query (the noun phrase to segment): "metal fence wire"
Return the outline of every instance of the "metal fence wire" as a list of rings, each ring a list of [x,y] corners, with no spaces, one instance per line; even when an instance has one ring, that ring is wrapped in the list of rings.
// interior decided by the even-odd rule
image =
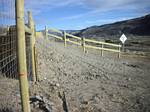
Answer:
[[[15,0],[0,0],[0,74],[7,77],[12,78],[18,78],[17,73],[17,58],[16,41],[16,30],[15,13]]]
[[[31,50],[31,46],[30,42],[31,44],[30,38],[31,38],[30,34],[25,33],[27,34],[25,34],[26,40],[26,56],[27,70],[28,76],[28,80],[32,80],[32,58]]]
[[[17,45],[16,28],[15,10],[15,0],[0,0],[0,75],[2,75],[6,77],[13,78],[18,78],[18,74],[17,57]],[[32,71],[31,54],[30,37],[30,35],[29,34],[25,34],[26,38],[26,51],[27,65],[28,79],[31,79]],[[27,23],[27,20],[25,20],[25,23]],[[27,18],[27,15],[24,17]]]

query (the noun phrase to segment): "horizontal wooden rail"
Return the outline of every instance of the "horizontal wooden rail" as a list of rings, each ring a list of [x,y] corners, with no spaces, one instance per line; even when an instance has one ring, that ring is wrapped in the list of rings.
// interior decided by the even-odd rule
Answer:
[[[118,50],[110,49],[106,48],[102,48],[89,45],[85,45],[86,48],[90,48],[100,50],[102,50],[114,52],[121,52]]]
[[[49,33],[46,35],[53,37],[55,37],[56,38],[64,41],[64,45],[66,46],[66,42],[69,42],[76,45],[82,46],[84,52],[85,52],[85,48],[89,48],[99,50],[101,50],[101,56],[103,56],[103,51],[107,51],[114,52],[118,53],[118,57],[120,57],[120,50],[121,46],[119,43],[117,46],[117,44],[102,42],[103,41],[98,41],[89,39],[85,39],[83,36],[83,38],[76,36],[73,35],[65,32],[65,31],[63,32],[59,30],[51,28],[49,30],[59,33],[63,34],[63,37],[58,36],[54,34],[49,34]],[[101,46],[102,47],[97,47],[93,45],[92,47],[92,45],[88,45],[87,43],[91,43],[100,44]],[[109,48],[104,48],[105,46],[103,45],[114,46],[112,47],[117,47],[117,49]],[[68,38],[67,39],[67,35],[69,37],[71,37],[75,39],[79,40],[79,42],[74,41]]]
[[[66,33],[66,35],[72,37],[73,38],[77,38],[75,39],[81,40],[81,38],[70,34]]]
[[[48,28],[47,30],[50,30],[54,32],[61,33],[62,35],[62,31],[52,28]]]
[[[72,41],[68,39],[65,41],[67,41],[74,44],[79,45],[80,45],[82,44],[74,41]]]
[[[28,26],[24,25],[25,33],[32,34],[32,32],[30,28]],[[0,34],[0,36],[6,36],[8,34],[6,33],[2,33],[4,34]]]
[[[90,42],[95,43],[106,45],[117,47],[121,47],[121,45],[118,45],[110,43],[103,42],[94,40],[89,39],[85,39],[86,42]]]
[[[25,33],[32,34],[32,33],[31,29],[27,26],[25,24]]]
[[[52,34],[48,34],[46,35],[51,36],[61,40],[63,40],[62,37],[57,36]]]

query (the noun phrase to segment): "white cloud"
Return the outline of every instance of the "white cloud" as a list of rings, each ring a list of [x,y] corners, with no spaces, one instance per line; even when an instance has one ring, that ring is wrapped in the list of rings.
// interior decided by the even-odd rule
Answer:
[[[60,8],[70,7],[70,10],[72,6],[75,7],[75,6],[80,9],[84,9],[84,13],[82,13],[74,14],[73,10],[70,11],[70,15],[69,13],[68,16],[59,17],[61,18],[54,21],[59,21],[61,20],[66,21],[71,20],[69,21],[80,19],[84,18],[90,21],[83,21],[85,25],[83,25],[77,24],[76,27],[78,29],[82,29],[86,25],[90,25],[104,23],[109,23],[122,20],[129,19],[133,17],[138,15],[142,15],[146,13],[150,12],[150,4],[149,0],[25,0],[25,6],[26,10],[32,10],[34,17],[35,15],[37,20],[35,20],[35,21],[40,24],[41,22],[41,25],[45,23],[46,25],[48,22],[49,21],[45,19],[43,22],[43,18],[39,17],[41,13],[43,13],[46,11],[52,12],[53,11],[56,13],[61,13],[61,9],[60,12],[56,12],[57,10],[55,9]],[[110,19],[111,17],[107,19],[103,19],[103,18],[92,20],[92,16],[94,18],[100,16],[102,16],[112,11],[121,11],[125,9],[129,10],[133,13],[129,14],[126,14],[125,18],[116,17],[115,19]],[[86,11],[87,9],[87,13]]]
[[[31,9],[34,15],[38,15],[38,14],[43,12],[45,10],[49,10],[49,11],[54,9],[55,11],[55,8],[63,7],[74,6],[78,6],[77,8],[83,7],[82,8],[88,9],[88,12],[78,14],[70,16],[67,16],[60,19],[63,20],[68,20],[77,19],[82,17],[95,15],[97,14],[104,13],[108,11],[115,10],[124,10],[122,9],[135,10],[137,12],[141,13],[146,11],[147,9],[148,11],[147,7],[150,7],[150,3],[149,0],[25,0],[25,7],[26,11]]]
[[[45,10],[50,10],[55,8],[64,7],[70,5],[68,6],[75,5],[79,5],[83,4],[79,1],[81,0],[39,0],[41,1],[37,0],[25,0],[25,9],[28,10],[32,10],[33,13],[34,11],[34,15],[36,15],[40,13]]]
[[[61,19],[64,20],[77,19],[83,17],[84,17],[88,15],[88,16],[92,15],[91,16],[96,14],[105,13],[108,11],[117,10],[125,10],[123,9],[131,10],[137,13],[146,13],[150,11],[150,4],[149,0],[83,0],[82,2],[86,8],[91,9],[91,11],[84,13],[76,14],[78,15],[68,16]]]

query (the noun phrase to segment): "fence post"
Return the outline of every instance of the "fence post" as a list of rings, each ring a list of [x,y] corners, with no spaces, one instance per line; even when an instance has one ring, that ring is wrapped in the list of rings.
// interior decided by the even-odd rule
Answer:
[[[65,31],[63,32],[64,36],[63,34],[64,38],[64,45],[66,48],[67,43],[66,45],[66,32]]]
[[[118,54],[118,58],[120,58],[120,52],[121,52],[120,48],[120,44],[119,43],[118,52],[119,50]]]
[[[37,72],[37,66],[38,62],[37,57],[36,47],[34,45],[34,50],[35,62],[35,69],[36,77],[36,81],[40,81],[40,77],[38,73]]]
[[[35,28],[33,20],[31,11],[28,11],[28,15],[29,21],[28,22],[30,23],[28,23],[32,33],[30,39],[30,44],[31,48],[30,46],[31,50],[31,58],[32,60],[31,59],[32,67],[32,78],[33,82],[36,82],[36,75],[35,68],[36,70],[35,65],[35,52],[34,54],[35,50]]]
[[[30,112],[29,94],[29,89],[27,77],[27,72],[26,55],[25,38],[24,20],[24,0],[16,0],[16,23],[17,29],[16,27],[17,33],[17,48],[18,64],[18,68],[20,89],[21,101],[22,107],[22,111],[25,112]]]
[[[104,45],[102,43],[101,48],[102,48],[101,51],[101,56],[103,56],[103,51]]]
[[[36,77],[36,81],[39,81],[40,79],[39,74],[37,72],[37,66],[38,62],[37,64],[38,58],[37,57],[36,46],[34,46],[34,53],[35,65],[35,71]],[[37,37],[36,32],[36,28],[34,24],[34,29],[35,39]]]
[[[45,38],[48,39],[48,37],[47,32],[48,34],[47,30],[47,26],[45,26]]]
[[[86,38],[82,37],[82,45],[83,51],[85,54],[85,39]]]

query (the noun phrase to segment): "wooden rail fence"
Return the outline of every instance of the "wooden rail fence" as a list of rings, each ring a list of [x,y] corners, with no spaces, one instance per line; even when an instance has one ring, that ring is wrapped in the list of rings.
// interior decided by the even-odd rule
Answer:
[[[118,53],[118,58],[120,58],[121,51],[121,47],[123,47],[119,44],[116,44],[104,42],[95,40],[89,39],[82,37],[75,36],[71,34],[64,32],[66,31],[61,31],[53,28],[49,28],[45,27],[45,37],[48,38],[48,36],[56,38],[60,40],[64,41],[64,46],[68,45],[67,44],[67,42],[69,42],[76,45],[82,46],[83,50],[84,53],[85,51],[85,49],[88,48],[99,50],[101,50],[101,56],[103,56],[103,51],[106,51]],[[51,33],[50,35],[49,31],[56,33],[58,33],[60,35],[62,36],[55,35],[57,34],[53,34]],[[96,47],[97,43],[99,45],[101,45],[101,47],[97,46]],[[93,43],[94,45],[90,45],[89,43]],[[76,41],[70,39],[72,39],[72,38],[76,40]],[[110,47],[105,47],[105,46],[109,46]]]

